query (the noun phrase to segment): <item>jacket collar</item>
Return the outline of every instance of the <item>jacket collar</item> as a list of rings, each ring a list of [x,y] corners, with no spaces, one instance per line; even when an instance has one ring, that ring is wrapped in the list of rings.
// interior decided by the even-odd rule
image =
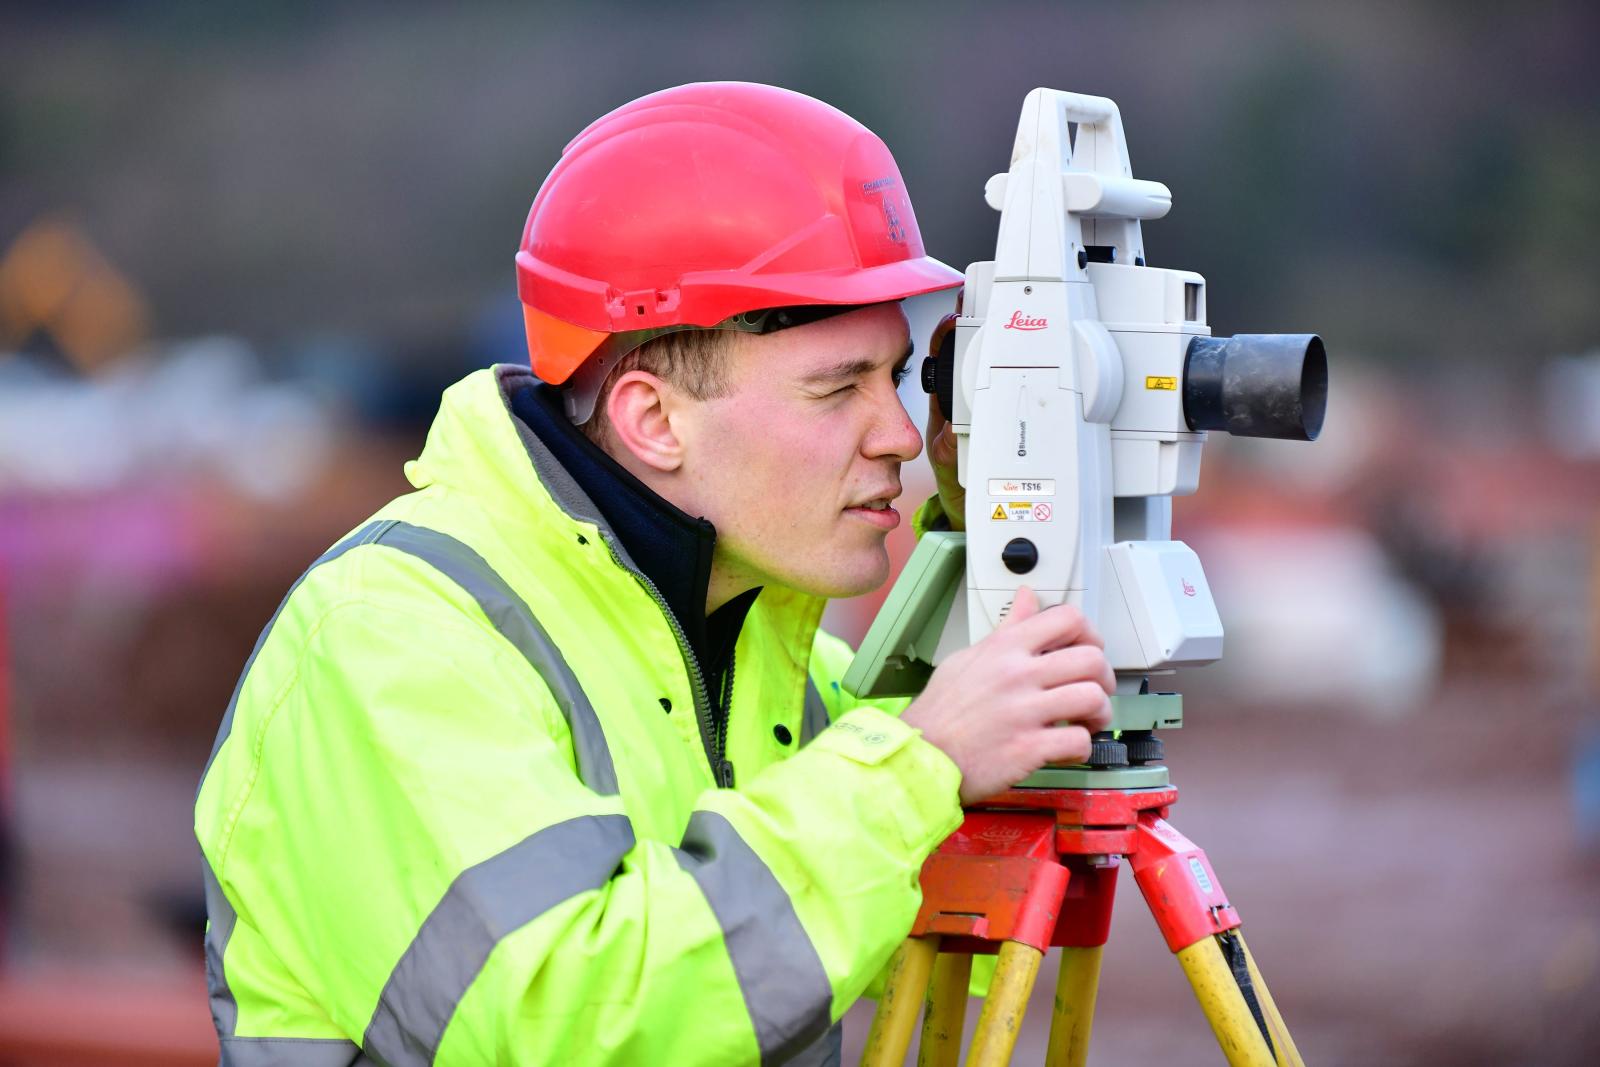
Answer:
[[[554,450],[514,412],[513,396],[541,384],[526,366],[502,365],[474,372],[447,389],[421,455],[406,465],[406,477],[417,489],[435,485],[457,492],[491,515],[508,543],[524,545],[530,551],[568,557],[575,538],[599,536],[621,568],[651,578],[622,533],[590,494],[602,492],[598,485],[586,485],[562,463]],[[826,601],[798,591],[771,586],[743,608],[762,618],[803,669]],[[607,596],[625,595],[636,579],[624,577],[624,586],[608,586]],[[703,620],[704,587],[697,600]],[[733,625],[729,645],[741,627]],[[675,618],[679,609],[668,603]]]
[[[681,626],[709,681],[715,682],[723,673],[744,618],[761,589],[749,590],[707,615],[705,609],[716,541],[716,527],[704,517],[692,517],[656,493],[581,433],[566,417],[558,389],[533,380],[507,389],[507,401],[512,414],[529,429],[598,509],[639,570],[652,581]]]

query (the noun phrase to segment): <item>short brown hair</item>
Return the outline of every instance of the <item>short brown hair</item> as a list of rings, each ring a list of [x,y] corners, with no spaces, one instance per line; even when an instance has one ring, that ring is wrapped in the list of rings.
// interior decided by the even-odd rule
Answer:
[[[597,396],[593,414],[581,427],[584,435],[597,445],[603,445],[611,427],[605,408],[613,385],[620,376],[632,370],[643,370],[678,388],[698,401],[725,396],[729,388],[728,356],[734,336],[727,331],[697,329],[673,332],[651,339],[622,358],[607,376]]]

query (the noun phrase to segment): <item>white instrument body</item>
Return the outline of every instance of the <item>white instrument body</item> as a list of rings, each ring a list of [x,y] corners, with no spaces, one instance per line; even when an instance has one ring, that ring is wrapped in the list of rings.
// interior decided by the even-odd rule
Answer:
[[[1019,586],[1029,585],[1046,605],[1068,602],[1081,608],[1105,637],[1112,666],[1132,685],[1150,672],[1209,662],[1222,655],[1222,626],[1196,554],[1171,536],[1171,496],[1195,491],[1205,433],[1188,431],[1181,402],[1185,355],[1191,337],[1206,334],[1203,278],[1192,272],[1145,267],[1140,221],[1165,216],[1172,202],[1165,185],[1132,178],[1119,111],[1109,99],[1036,88],[1025,100],[1009,172],[990,178],[985,197],[1001,214],[995,260],[969,266],[955,336],[954,430],[958,434],[959,478],[966,490],[967,611],[952,611],[936,658],[980,640],[1004,617]],[[1002,550],[1018,537],[1033,544],[1038,562],[1020,574],[1003,563]]]

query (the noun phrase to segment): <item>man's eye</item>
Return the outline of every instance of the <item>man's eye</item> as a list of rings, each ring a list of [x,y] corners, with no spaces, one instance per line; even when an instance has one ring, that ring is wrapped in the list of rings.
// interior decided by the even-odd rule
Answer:
[[[911,369],[908,363],[897,368],[892,373],[893,381],[897,389],[904,382],[911,373]]]

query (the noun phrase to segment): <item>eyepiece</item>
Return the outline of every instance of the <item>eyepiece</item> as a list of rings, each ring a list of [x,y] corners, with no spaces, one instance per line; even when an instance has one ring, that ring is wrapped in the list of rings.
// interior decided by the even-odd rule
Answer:
[[[955,343],[955,330],[956,314],[946,315],[937,325],[930,340],[930,355],[925,357],[921,369],[921,382],[923,390],[936,398],[940,412],[947,422],[953,420],[954,406]]]
[[[1326,407],[1328,379],[1326,355],[1322,340],[1316,335],[1263,334],[1224,338],[1194,337],[1187,348],[1183,382],[1183,403],[1186,422],[1191,430],[1222,430],[1237,436],[1314,441],[1321,430]]]

